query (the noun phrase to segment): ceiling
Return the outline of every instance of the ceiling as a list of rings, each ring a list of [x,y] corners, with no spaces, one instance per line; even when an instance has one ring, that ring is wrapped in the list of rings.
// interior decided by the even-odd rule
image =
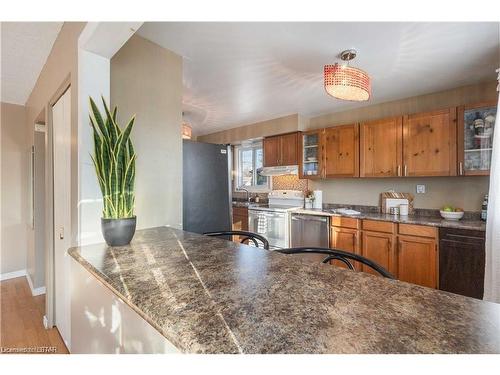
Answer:
[[[184,57],[183,77],[184,83],[183,102],[186,120],[192,124],[194,133],[200,135],[295,113],[309,117],[447,89],[496,78],[495,70],[499,65],[499,23],[307,23],[219,23],[159,22],[143,24],[138,34]],[[359,54],[352,64],[367,71],[372,76],[372,98],[369,102],[355,103],[337,100],[325,94],[322,78],[323,65],[339,61],[338,54],[347,48],[356,48]]]
[[[54,42],[64,22],[1,22],[1,101],[11,103],[23,105],[25,104],[34,86],[52,48]]]

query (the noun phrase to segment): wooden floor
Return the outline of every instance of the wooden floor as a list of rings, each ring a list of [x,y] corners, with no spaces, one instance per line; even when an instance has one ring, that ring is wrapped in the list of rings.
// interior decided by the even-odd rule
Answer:
[[[43,325],[43,319],[45,308],[45,295],[33,297],[30,290],[26,277],[20,277],[0,282],[0,352],[4,353],[13,352],[11,348],[29,348],[21,351],[24,352],[34,353],[44,351],[48,353],[69,353],[60,335],[56,328],[46,330]]]

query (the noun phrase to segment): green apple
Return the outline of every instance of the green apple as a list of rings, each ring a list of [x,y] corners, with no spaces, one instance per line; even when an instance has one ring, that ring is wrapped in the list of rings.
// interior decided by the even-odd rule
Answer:
[[[451,206],[444,206],[442,210],[446,212],[454,212],[454,208]]]

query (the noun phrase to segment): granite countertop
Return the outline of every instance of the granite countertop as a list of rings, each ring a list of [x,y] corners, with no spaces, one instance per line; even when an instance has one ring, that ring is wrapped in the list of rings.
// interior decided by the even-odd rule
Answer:
[[[310,214],[314,215],[331,216],[339,216],[363,219],[386,221],[397,223],[403,223],[421,225],[450,228],[465,229],[482,231],[486,231],[486,224],[484,221],[471,219],[464,219],[457,221],[446,220],[438,216],[409,215],[405,216],[386,214],[374,212],[361,212],[361,214],[353,215],[335,213],[332,209],[308,209],[296,209],[294,213]]]
[[[165,227],[159,227],[138,231],[131,245],[111,248],[103,244],[72,248],[69,254],[137,312],[180,350],[189,353],[500,353],[500,305],[371,275],[366,273],[359,273],[274,252]]]
[[[239,201],[232,201],[232,206],[234,207],[238,207],[247,208],[264,206],[268,205],[268,202],[257,202]]]
[[[257,203],[245,201],[232,201],[232,206],[234,207],[238,207],[247,208],[251,205],[255,204]]]

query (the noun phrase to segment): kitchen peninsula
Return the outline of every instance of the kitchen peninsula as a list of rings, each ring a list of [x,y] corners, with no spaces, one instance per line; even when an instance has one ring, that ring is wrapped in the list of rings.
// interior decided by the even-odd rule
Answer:
[[[111,248],[104,244],[73,248],[68,252],[72,258],[73,278],[84,277],[87,284],[97,283],[119,301],[111,302],[110,317],[106,316],[108,310],[99,308],[93,313],[89,307],[98,298],[91,288],[81,288],[72,298],[72,317],[81,327],[77,333],[72,331],[72,352],[92,352],[94,343],[107,340],[115,352],[148,352],[147,343],[136,338],[130,346],[124,348],[122,330],[128,326],[127,316],[134,315],[165,340],[165,344],[152,351],[195,353],[500,353],[500,305],[361,273],[354,272],[327,265],[313,263],[294,257],[166,227],[139,230],[130,246]],[[130,313],[120,314],[122,304],[131,309]],[[110,327],[98,331],[95,327],[104,327],[109,320]]]

